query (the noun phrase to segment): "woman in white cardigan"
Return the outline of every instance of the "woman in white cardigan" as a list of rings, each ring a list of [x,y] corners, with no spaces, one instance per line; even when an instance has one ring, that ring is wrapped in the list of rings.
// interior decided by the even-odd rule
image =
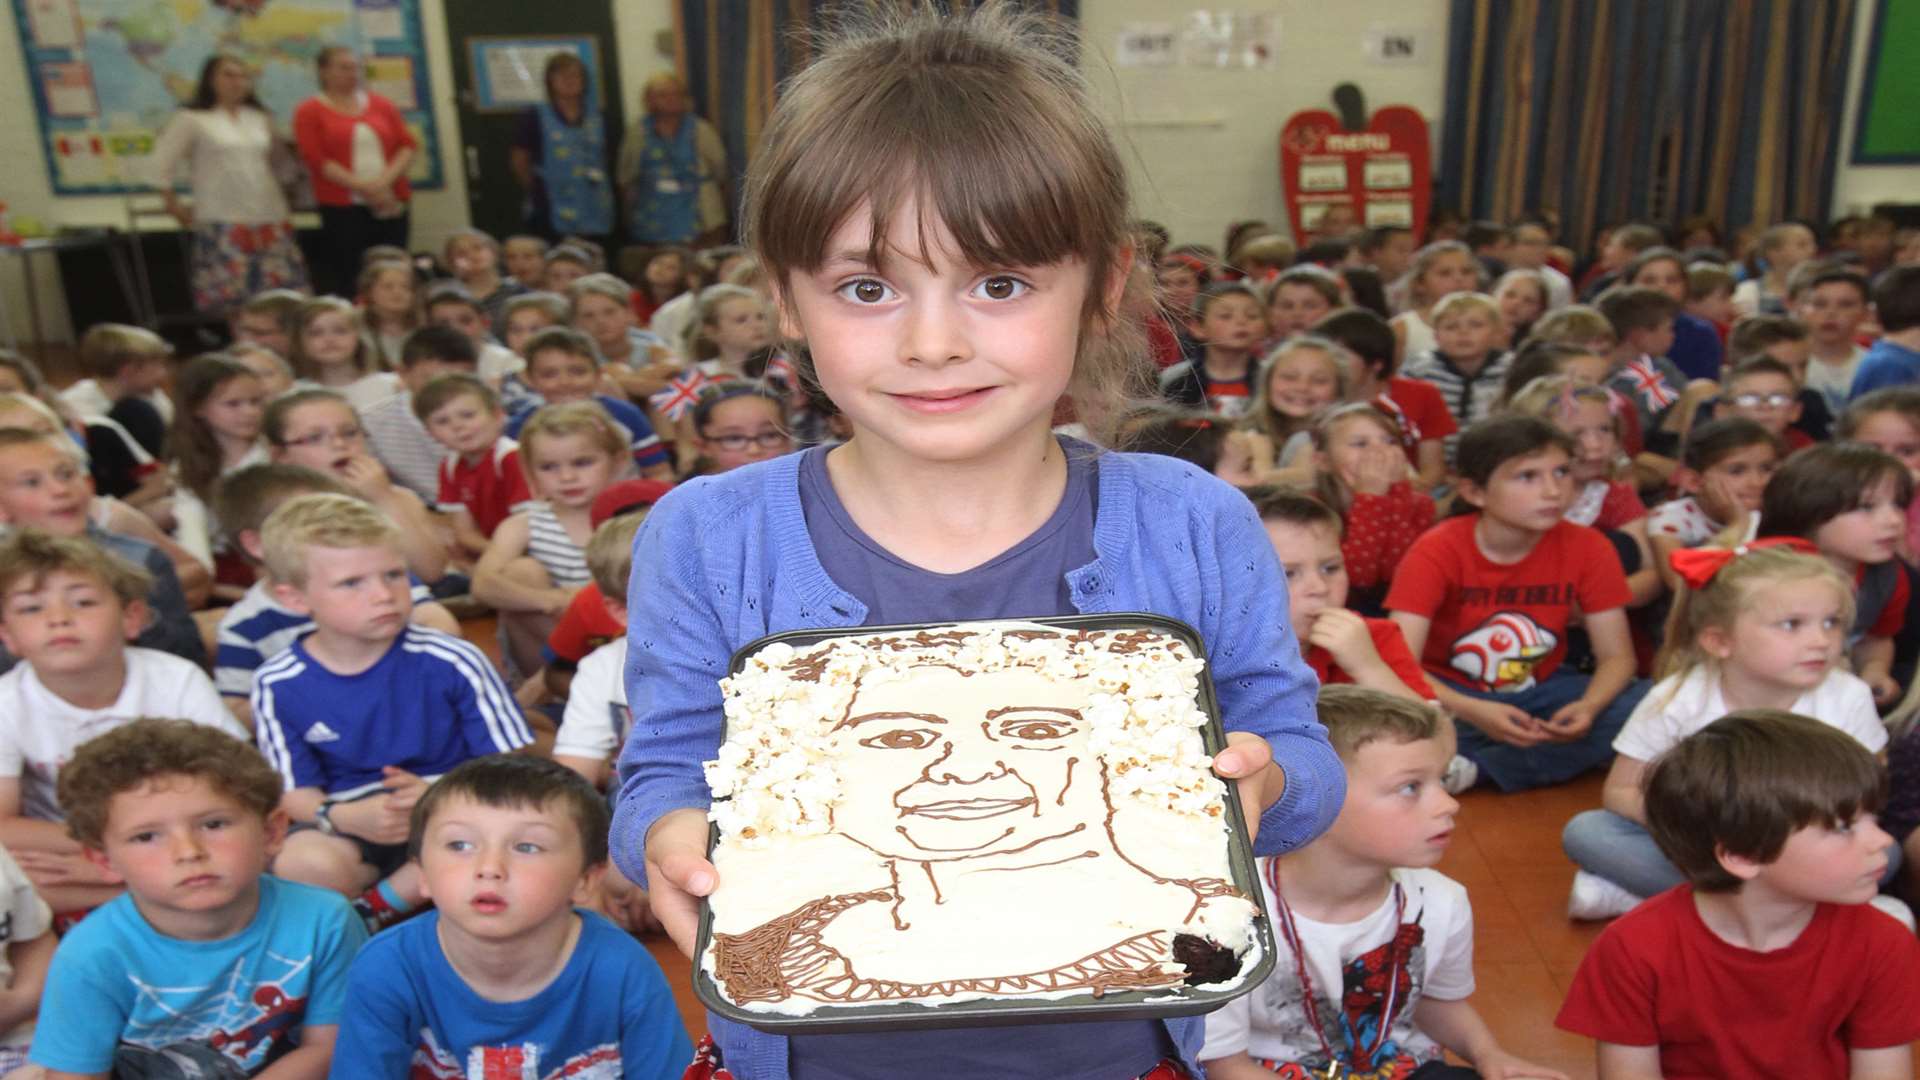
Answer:
[[[227,313],[261,290],[281,287],[302,289],[308,282],[306,265],[297,245],[286,195],[270,164],[276,139],[272,115],[254,94],[254,72],[244,59],[216,53],[203,67],[194,96],[176,114],[157,139],[152,159],[154,183],[164,194],[168,211],[191,233],[191,288],[199,310]],[[174,188],[175,173],[183,160],[188,166],[192,206],[183,205]]]

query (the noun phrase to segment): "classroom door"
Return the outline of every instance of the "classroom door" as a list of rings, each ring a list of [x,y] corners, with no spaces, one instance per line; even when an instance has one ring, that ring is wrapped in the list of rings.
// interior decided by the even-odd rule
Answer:
[[[453,166],[465,170],[472,225],[500,238],[524,230],[524,206],[527,196],[510,171],[509,152],[522,115],[530,104],[544,100],[543,67],[551,52],[562,49],[578,52],[587,66],[591,86],[605,118],[609,144],[609,169],[617,162],[618,144],[625,127],[611,6],[606,0],[543,0],[539,2],[481,3],[462,0],[445,4],[445,26],[451,47],[463,156]]]

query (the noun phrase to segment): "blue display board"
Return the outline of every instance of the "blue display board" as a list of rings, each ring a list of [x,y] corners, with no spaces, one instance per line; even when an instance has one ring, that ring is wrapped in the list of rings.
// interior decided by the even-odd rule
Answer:
[[[417,188],[440,188],[443,182],[419,0],[13,0],[25,62],[23,75],[30,81],[52,189],[59,195],[116,194],[145,188],[145,161],[157,135],[182,100],[191,96],[204,61],[215,52],[233,53],[256,65],[257,92],[282,128],[290,128],[294,107],[317,91],[315,60],[323,48],[340,43],[355,48],[367,62],[366,86],[393,100],[420,145],[411,178]]]

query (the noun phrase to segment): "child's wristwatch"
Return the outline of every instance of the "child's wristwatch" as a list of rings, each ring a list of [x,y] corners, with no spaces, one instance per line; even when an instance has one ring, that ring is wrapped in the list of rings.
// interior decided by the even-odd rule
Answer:
[[[318,830],[327,835],[338,835],[338,831],[331,818],[331,811],[334,805],[334,800],[323,800],[316,808],[314,814],[314,823]]]

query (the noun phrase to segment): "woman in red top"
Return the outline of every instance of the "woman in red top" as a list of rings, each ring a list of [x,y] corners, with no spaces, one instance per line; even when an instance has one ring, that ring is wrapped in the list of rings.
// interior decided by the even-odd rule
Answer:
[[[335,45],[322,50],[317,61],[320,93],[302,103],[293,115],[298,149],[312,176],[314,192],[328,246],[323,283],[334,293],[349,297],[366,248],[376,245],[407,246],[410,189],[406,176],[416,151],[416,143],[394,103],[361,87],[361,62],[350,47]]]

